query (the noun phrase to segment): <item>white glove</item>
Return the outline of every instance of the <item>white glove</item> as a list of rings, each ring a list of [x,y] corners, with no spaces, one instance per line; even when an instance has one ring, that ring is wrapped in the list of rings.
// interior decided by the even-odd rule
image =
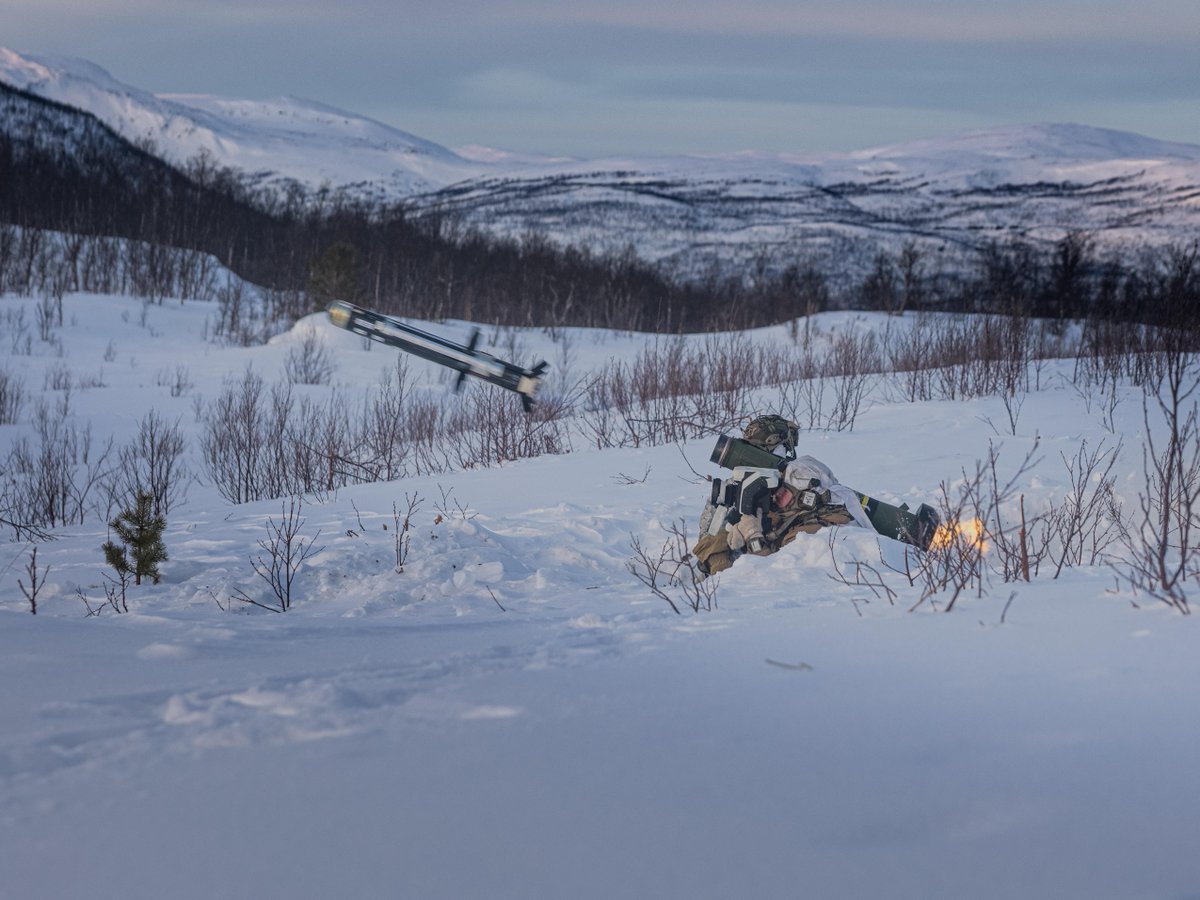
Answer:
[[[727,542],[731,550],[736,552],[745,550],[752,553],[759,553],[763,548],[764,539],[761,520],[758,516],[750,515],[744,515],[735,523],[728,527]]]

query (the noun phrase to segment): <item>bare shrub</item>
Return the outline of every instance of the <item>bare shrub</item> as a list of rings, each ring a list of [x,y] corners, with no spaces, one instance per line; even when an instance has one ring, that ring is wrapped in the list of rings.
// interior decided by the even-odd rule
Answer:
[[[65,363],[58,362],[46,369],[43,380],[45,391],[70,391],[74,383],[73,373]]]
[[[288,381],[294,384],[328,385],[336,368],[332,355],[316,329],[310,326],[303,330],[300,343],[289,348],[285,362],[285,373]]]
[[[406,565],[412,540],[413,519],[422,504],[424,499],[415,491],[411,494],[405,493],[405,508],[402,514],[396,503],[393,502],[395,565],[394,570],[397,574],[402,574]]]
[[[788,379],[780,384],[779,411],[802,426],[814,430],[851,431],[879,379],[877,374],[885,368],[883,349],[878,338],[872,333],[852,330],[835,336],[830,344],[819,351],[816,344],[806,342],[779,375]]]
[[[963,593],[974,591],[982,597],[987,573],[984,563],[985,542],[982,533],[982,520],[978,514],[978,506],[982,501],[984,470],[977,461],[975,471],[969,476],[964,469],[963,480],[953,487],[942,482],[938,504],[942,522],[940,534],[926,553],[914,553],[905,548],[905,562],[910,568],[907,574],[911,582],[920,588],[920,596],[910,609],[914,609],[927,601],[935,604],[937,599],[947,600],[946,611],[950,611]]]
[[[176,258],[175,270],[176,280],[176,287],[173,293],[181,298],[188,298],[202,300],[212,300],[216,293],[215,281],[218,263],[211,254],[184,248],[173,248]]]
[[[37,546],[33,546],[31,552],[30,560],[26,567],[26,572],[29,579],[28,587],[22,580],[18,579],[18,587],[29,603],[31,614],[36,615],[38,596],[45,583],[45,579],[51,569],[48,565],[40,571],[37,565]]]
[[[25,310],[23,306],[15,310],[6,309],[3,317],[4,332],[9,338],[12,355],[31,355],[32,349],[32,339],[27,322],[25,320]]]
[[[159,371],[156,377],[156,384],[161,387],[166,387],[171,397],[180,397],[186,394],[194,385],[190,377],[189,369],[185,365],[179,364],[172,368],[165,368]]]
[[[6,368],[0,368],[0,425],[16,424],[19,419],[26,397],[24,382]]]
[[[267,393],[264,418],[259,427],[264,442],[257,475],[260,498],[275,498],[302,491],[297,486],[298,461],[306,457],[310,451],[307,446],[293,443],[296,433],[296,424],[293,419],[295,403],[291,385],[285,381],[274,384]],[[321,470],[319,465],[314,471]]]
[[[699,570],[695,558],[691,553],[686,523],[681,519],[666,528],[668,538],[656,552],[647,549],[638,536],[631,536],[632,558],[626,562],[626,569],[639,581],[648,587],[653,595],[667,603],[676,614],[681,614],[681,607],[689,608],[694,612],[711,611],[717,607],[718,576],[707,577]]]
[[[920,596],[912,608],[939,598],[946,601],[946,611],[952,610],[961,596],[973,592],[980,597],[985,593],[990,571],[995,570],[1008,582],[1024,578],[1027,561],[1023,519],[1012,521],[1014,500],[1018,502],[1018,486],[1037,463],[1038,444],[1036,440],[1016,470],[1005,480],[999,473],[999,448],[990,443],[986,460],[976,460],[972,470],[962,468],[962,478],[952,486],[943,481],[939,489],[939,511],[942,523],[928,551],[923,552],[905,548],[906,577],[920,589]],[[984,554],[991,558],[990,569]]]
[[[82,375],[77,378],[76,387],[80,390],[88,390],[107,387],[102,369],[96,373],[91,375]]]
[[[52,528],[67,524],[82,524],[89,512],[98,511],[93,493],[97,486],[108,477],[112,452],[112,439],[100,447],[93,447],[90,423],[81,429],[50,410],[44,402],[38,402],[33,418],[33,439],[24,435],[15,443],[4,465],[6,517],[10,523],[21,523],[22,528]]]
[[[221,342],[238,346],[250,346],[263,340],[266,327],[257,304],[246,288],[246,284],[235,276],[229,275],[225,283],[216,290],[218,310],[217,319],[212,331],[212,337]]]
[[[875,374],[882,368],[876,337],[870,333],[861,334],[851,333],[836,338],[830,352],[828,371],[834,378],[834,399],[825,426],[836,431],[852,431],[865,399],[875,383]]]
[[[320,534],[320,530],[311,538],[301,537],[300,532],[306,520],[301,516],[302,502],[298,496],[292,496],[282,505],[280,520],[268,518],[266,523],[267,537],[257,542],[261,552],[250,560],[255,572],[268,585],[273,599],[265,603],[252,598],[242,590],[235,596],[243,602],[282,613],[291,608],[295,578],[300,568],[307,559],[324,549],[313,545]]]
[[[282,288],[267,288],[262,292],[266,308],[265,318],[269,325],[273,327],[281,323],[294,322],[313,309],[304,292],[294,287],[284,287]],[[368,346],[372,343],[368,340]]]
[[[909,402],[924,401],[932,398],[930,373],[933,367],[933,349],[930,345],[929,335],[933,320],[929,317],[919,316],[906,328],[893,330],[889,324],[884,345],[888,367],[893,375],[888,384],[898,388],[900,398]]]
[[[884,335],[886,367],[895,374],[890,383],[902,399],[913,401],[937,399],[952,400],[997,395],[1005,398],[1010,431],[1014,431],[1021,403],[1033,376],[1040,375],[1040,360],[1072,351],[1059,337],[1052,341],[1045,328],[1022,315],[977,315],[968,317],[919,316],[909,329],[888,329]]]
[[[349,484],[370,482],[412,474],[421,475],[494,463],[506,453],[556,452],[554,440],[565,439],[565,426],[552,416],[549,405],[529,418],[502,405],[513,398],[495,390],[487,400],[470,400],[451,415],[436,398],[411,398],[406,372],[402,367],[397,381],[378,392],[360,410],[336,393],[324,403],[305,397],[297,401],[288,382],[280,382],[269,389],[249,368],[240,379],[228,381],[219,397],[198,409],[202,424],[201,451],[205,469],[222,496],[234,503],[298,493],[325,493]]]
[[[1062,501],[1045,516],[1048,535],[1052,540],[1047,551],[1050,563],[1054,566],[1053,578],[1058,578],[1064,568],[1085,565],[1093,566],[1107,561],[1109,548],[1117,542],[1125,531],[1124,516],[1115,489],[1116,478],[1113,471],[1122,445],[1106,448],[1103,441],[1092,450],[1084,439],[1074,457],[1061,455],[1069,477],[1069,489]]]
[[[5,470],[0,475],[0,527],[10,530],[14,541],[33,540],[51,540],[52,536],[43,524],[33,519],[35,512],[32,502],[33,496],[26,481]]]
[[[1195,358],[1179,344],[1163,354],[1162,378],[1147,380],[1143,401],[1143,418],[1146,434],[1143,456],[1144,491],[1138,491],[1138,507],[1132,526],[1125,537],[1121,571],[1132,586],[1186,614],[1190,612],[1187,581],[1200,578],[1200,425],[1196,394],[1200,385]],[[1164,428],[1165,434],[1156,439],[1154,412]]]
[[[41,342],[49,342],[53,333],[53,328],[55,327],[56,319],[53,296],[44,296],[35,307],[35,320]]]
[[[896,591],[889,583],[884,571],[873,564],[857,559],[848,560],[844,565],[835,549],[837,529],[829,529],[828,540],[831,560],[834,570],[829,577],[848,586],[866,588],[875,599],[886,599],[893,606],[898,595]],[[881,567],[888,568],[883,562],[881,553]],[[852,600],[855,604],[857,612],[857,600]]]
[[[988,593],[993,575],[1007,582],[1028,581],[1046,567],[1055,579],[1068,567],[1112,563],[1111,549],[1126,534],[1122,509],[1116,496],[1113,470],[1120,448],[1100,445],[1092,449],[1084,442],[1073,457],[1062,455],[1070,486],[1061,503],[1028,517],[1020,486],[1040,462],[1036,438],[1018,466],[1008,476],[1002,474],[999,447],[990,443],[987,457],[962,470],[962,478],[953,484],[941,483],[938,502],[942,524],[927,552],[905,546],[902,568],[881,558],[882,567],[856,559],[843,562],[833,553],[834,579],[850,587],[869,590],[874,598],[896,599],[898,591],[892,580],[899,573],[918,594],[910,610],[928,602],[935,606],[942,601],[949,612],[964,595],[982,596]]]
[[[805,343],[797,360],[796,379],[780,385],[780,413],[801,426],[813,430],[825,428],[827,419],[825,407],[829,380],[825,374],[827,368],[825,359],[817,356],[811,344]]]
[[[449,488],[443,487],[439,482],[438,486],[440,499],[434,502],[434,507],[438,514],[438,522],[454,518],[468,521],[476,517],[477,513],[471,510],[468,504],[462,502],[455,498],[453,486]]]
[[[998,572],[1005,583],[1029,579],[1031,555],[1028,537],[1030,524],[1025,515],[1023,494],[1018,493],[1020,485],[1041,460],[1038,454],[1040,447],[1040,438],[1036,438],[1018,466],[1006,480],[1001,476],[999,466],[1000,448],[990,443],[987,460],[976,468],[985,471],[985,480],[979,503],[974,504],[976,513],[982,525],[978,532],[980,549],[988,549],[993,570]],[[1032,559],[1035,571],[1043,550],[1034,550]],[[1015,497],[1017,510],[1013,510]]]
[[[347,416],[348,406],[336,393],[324,404],[305,397],[293,411],[289,395],[278,389],[272,393],[279,400],[273,421],[283,427],[278,431],[272,428],[272,435],[279,435],[278,441],[272,439],[272,448],[276,447],[283,492],[325,493],[356,481],[374,480],[363,476],[362,469],[355,460],[357,449],[351,439],[351,425]],[[281,404],[285,399],[289,401],[287,407]]]
[[[538,403],[530,413],[525,413],[511,395],[484,387],[471,390],[450,420],[452,458],[459,468],[467,469],[540,456],[570,452],[570,443],[562,408],[552,403]]]
[[[137,433],[131,441],[119,449],[113,476],[113,503],[120,508],[132,507],[141,491],[150,494],[154,516],[166,516],[182,498],[189,476],[184,458],[186,443],[177,421],[173,423],[168,422],[152,409],[140,420]]]
[[[354,432],[354,445],[358,452],[356,462],[370,481],[393,480],[405,474],[407,461],[411,453],[412,442],[419,439],[411,434],[410,422],[413,385],[405,356],[397,354],[394,366],[384,371],[376,388],[365,397],[361,414]]]
[[[449,449],[444,445],[443,436],[449,433],[448,419],[450,414],[445,403],[432,396],[415,397],[407,406],[404,420],[407,431],[407,444],[410,461],[409,472],[418,476],[441,473],[452,469]]]
[[[267,429],[268,417],[264,381],[248,367],[239,381],[227,381],[220,395],[204,409],[201,451],[209,476],[222,497],[235,504],[265,497],[263,471],[268,462],[266,455],[269,436]]]
[[[129,608],[127,598],[131,577],[130,572],[117,570],[115,577],[103,574],[106,603],[113,611],[120,613],[129,613]]]
[[[118,614],[129,612],[127,597],[132,578],[128,571],[116,570],[116,577],[110,576],[106,573],[102,573],[104,584],[105,600],[94,606],[91,599],[81,587],[76,587],[76,594],[84,605],[87,617],[95,617],[101,615],[105,609],[109,609]]]
[[[644,348],[631,363],[614,359],[593,378],[584,391],[582,421],[586,436],[598,447],[655,445],[676,442],[728,430],[746,415],[749,389],[766,384],[769,378],[794,378],[794,374],[780,375],[786,369],[779,348],[754,346],[742,335],[709,338],[702,346],[691,348],[681,339]]]

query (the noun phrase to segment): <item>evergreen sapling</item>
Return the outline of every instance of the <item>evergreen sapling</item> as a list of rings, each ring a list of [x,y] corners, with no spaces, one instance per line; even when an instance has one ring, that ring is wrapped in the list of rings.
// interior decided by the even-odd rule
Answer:
[[[164,516],[155,514],[153,508],[153,497],[149,492],[137,491],[134,508],[125,510],[108,524],[120,540],[119,544],[109,540],[103,546],[106,562],[119,573],[132,574],[136,584],[140,585],[143,577],[150,577],[156,585],[161,577],[157,564],[167,559],[167,553],[161,537],[167,523]]]

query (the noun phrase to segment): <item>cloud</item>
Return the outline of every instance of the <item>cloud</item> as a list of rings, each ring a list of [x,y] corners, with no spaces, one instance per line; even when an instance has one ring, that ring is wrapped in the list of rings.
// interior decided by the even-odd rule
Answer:
[[[236,28],[251,25],[321,23],[333,26],[350,21],[394,31],[406,28],[440,33],[511,28],[524,30],[558,26],[607,26],[675,33],[865,38],[946,42],[1043,41],[1116,38],[1135,41],[1192,42],[1200,31],[1200,5],[1193,0],[1058,0],[1049,4],[1042,0],[807,0],[744,0],[736,5],[723,0],[578,0],[569,4],[556,0],[399,0],[205,0],[92,0],[82,8],[76,0],[7,0],[10,18],[69,22],[84,18],[92,20],[203,22]]]
[[[613,0],[564,4],[557,0],[517,0],[502,6],[504,20],[529,23],[615,26],[671,32],[702,32],[726,34],[755,34],[960,42],[1121,38],[1135,40],[1193,41],[1200,28],[1200,7],[1192,0],[1145,0],[1137,4],[1112,0],[1058,0],[1050,5],[1041,0],[872,0],[868,2],[829,0],[799,4],[791,0],[746,0],[736,5],[720,0],[648,3],[643,0]],[[450,2],[446,10],[473,4]]]
[[[206,92],[254,98],[290,92],[363,113],[445,143],[489,143],[514,149],[578,153],[671,149],[813,149],[889,142],[919,133],[1016,121],[1086,121],[1200,142],[1200,58],[1193,45],[1200,28],[1200,4],[1193,0],[1145,0],[1137,6],[1107,0],[851,0],[747,0],[735,6],[722,0],[579,0],[508,0],[501,4],[479,0],[259,0],[94,0],[77,12],[77,0],[9,0],[5,42],[32,51],[89,58],[131,84],[153,91]],[[811,124],[784,132],[771,126],[783,116]]]

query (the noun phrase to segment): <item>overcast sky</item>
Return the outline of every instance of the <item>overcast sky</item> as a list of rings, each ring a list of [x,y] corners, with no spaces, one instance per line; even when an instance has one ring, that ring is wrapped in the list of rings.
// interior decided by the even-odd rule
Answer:
[[[594,156],[758,149],[785,152],[849,150],[967,129],[1028,122],[1072,122],[1136,131],[1157,138],[1200,143],[1200,0],[723,0],[145,0],[6,0],[0,14],[0,43],[19,51],[83,57],[101,65],[120,80],[154,92],[200,92],[255,99],[294,94],[356,111],[448,146],[482,144],[514,150]]]

